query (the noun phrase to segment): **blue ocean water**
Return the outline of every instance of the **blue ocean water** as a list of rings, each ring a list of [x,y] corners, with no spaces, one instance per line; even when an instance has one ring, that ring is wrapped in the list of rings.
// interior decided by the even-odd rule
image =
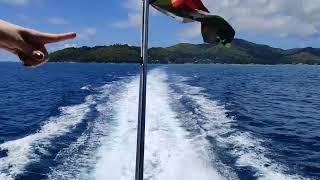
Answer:
[[[192,180],[233,179],[248,180],[263,179],[267,180],[298,179],[320,179],[320,103],[320,67],[299,65],[268,66],[254,65],[165,65],[150,67],[148,79],[145,170],[145,179],[150,180],[177,179]],[[26,69],[17,63],[0,63],[0,161],[0,179],[34,180],[39,179],[134,179],[134,175],[139,71],[139,65],[83,64],[50,64],[34,69]]]

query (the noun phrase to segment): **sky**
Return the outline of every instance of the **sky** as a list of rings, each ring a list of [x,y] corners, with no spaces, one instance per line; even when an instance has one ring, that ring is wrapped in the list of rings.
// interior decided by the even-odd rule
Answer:
[[[142,0],[0,0],[0,19],[14,23],[22,26],[47,32],[58,33],[73,31],[78,33],[78,37],[73,40],[47,46],[50,52],[67,47],[74,47],[104,45],[110,45],[116,43],[134,45],[139,45],[141,37],[140,35],[141,11]],[[314,0],[203,0],[204,4],[208,7],[212,14],[219,15],[223,17],[230,22],[237,32],[236,37],[248,40],[257,43],[285,49],[305,47],[320,47],[320,0]],[[200,27],[198,23],[194,23],[182,24],[169,17],[165,16],[151,8],[150,25],[150,46],[155,47],[165,47],[179,43],[185,42],[190,43],[201,43]],[[17,57],[1,50],[0,53],[0,61],[17,60]]]

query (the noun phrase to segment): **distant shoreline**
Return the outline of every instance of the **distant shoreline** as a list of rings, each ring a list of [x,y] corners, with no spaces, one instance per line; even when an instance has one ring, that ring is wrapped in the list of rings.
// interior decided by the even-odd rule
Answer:
[[[150,65],[235,65],[252,66],[289,66],[287,65],[294,66],[320,66],[317,64],[227,64],[219,63],[201,64],[193,64],[189,63],[181,64],[151,64],[150,62]],[[139,65],[139,63],[124,63],[126,62],[121,63],[117,63],[99,62],[74,62],[70,61],[60,62],[50,62],[49,60],[48,64],[101,64],[118,65]],[[0,63],[7,63],[18,64],[22,64],[18,61],[0,61]]]
[[[248,66],[253,65],[270,66],[283,66],[287,65],[298,66],[304,65],[313,66],[319,66],[320,64],[301,64],[303,63],[295,64],[235,64],[229,63],[231,64],[221,63],[210,63],[204,64],[196,63],[192,63],[176,64],[178,63],[172,64],[160,64],[148,63],[151,65],[250,65]],[[128,63],[124,62],[118,63],[100,62],[73,62],[69,61],[61,62],[53,62],[51,61],[47,63],[54,64],[60,64],[58,63],[65,64],[102,64],[119,65],[139,65],[139,63]]]
[[[286,64],[299,64],[320,65],[320,49],[312,47],[291,49],[286,50],[278,48],[274,48],[266,45],[257,44],[240,39],[235,39],[232,43],[231,48],[227,48],[219,45],[217,46],[206,44],[190,44],[184,43],[164,48],[158,47],[149,49],[149,54],[150,64],[263,64],[267,65]],[[51,62],[74,62],[88,63],[92,62],[99,63],[139,63],[140,59],[140,47],[116,44],[115,45],[90,47],[68,48],[54,52],[50,54]]]

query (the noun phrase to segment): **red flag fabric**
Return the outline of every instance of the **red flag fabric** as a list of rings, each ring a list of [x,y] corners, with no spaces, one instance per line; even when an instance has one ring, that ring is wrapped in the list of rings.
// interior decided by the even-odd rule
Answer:
[[[201,0],[172,0],[172,5],[174,8],[178,8],[195,10],[199,10],[209,13],[209,11],[204,5]]]

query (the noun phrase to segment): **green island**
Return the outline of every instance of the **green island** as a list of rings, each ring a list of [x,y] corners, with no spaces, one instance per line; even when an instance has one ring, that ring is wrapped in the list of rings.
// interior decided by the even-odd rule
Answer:
[[[305,64],[320,65],[320,49],[308,47],[306,48],[285,49],[275,48],[265,45],[257,44],[241,39],[235,39],[232,43],[230,48],[224,47],[220,45],[216,46],[207,44],[193,44],[183,43],[164,48],[160,47],[150,48],[149,52],[150,58],[150,63],[157,64],[183,64],[187,63],[198,64],[209,64],[213,63],[234,64]],[[140,47],[117,44],[115,45],[90,47],[68,48],[57,51],[50,54],[50,62],[58,62],[103,63],[140,63]]]

